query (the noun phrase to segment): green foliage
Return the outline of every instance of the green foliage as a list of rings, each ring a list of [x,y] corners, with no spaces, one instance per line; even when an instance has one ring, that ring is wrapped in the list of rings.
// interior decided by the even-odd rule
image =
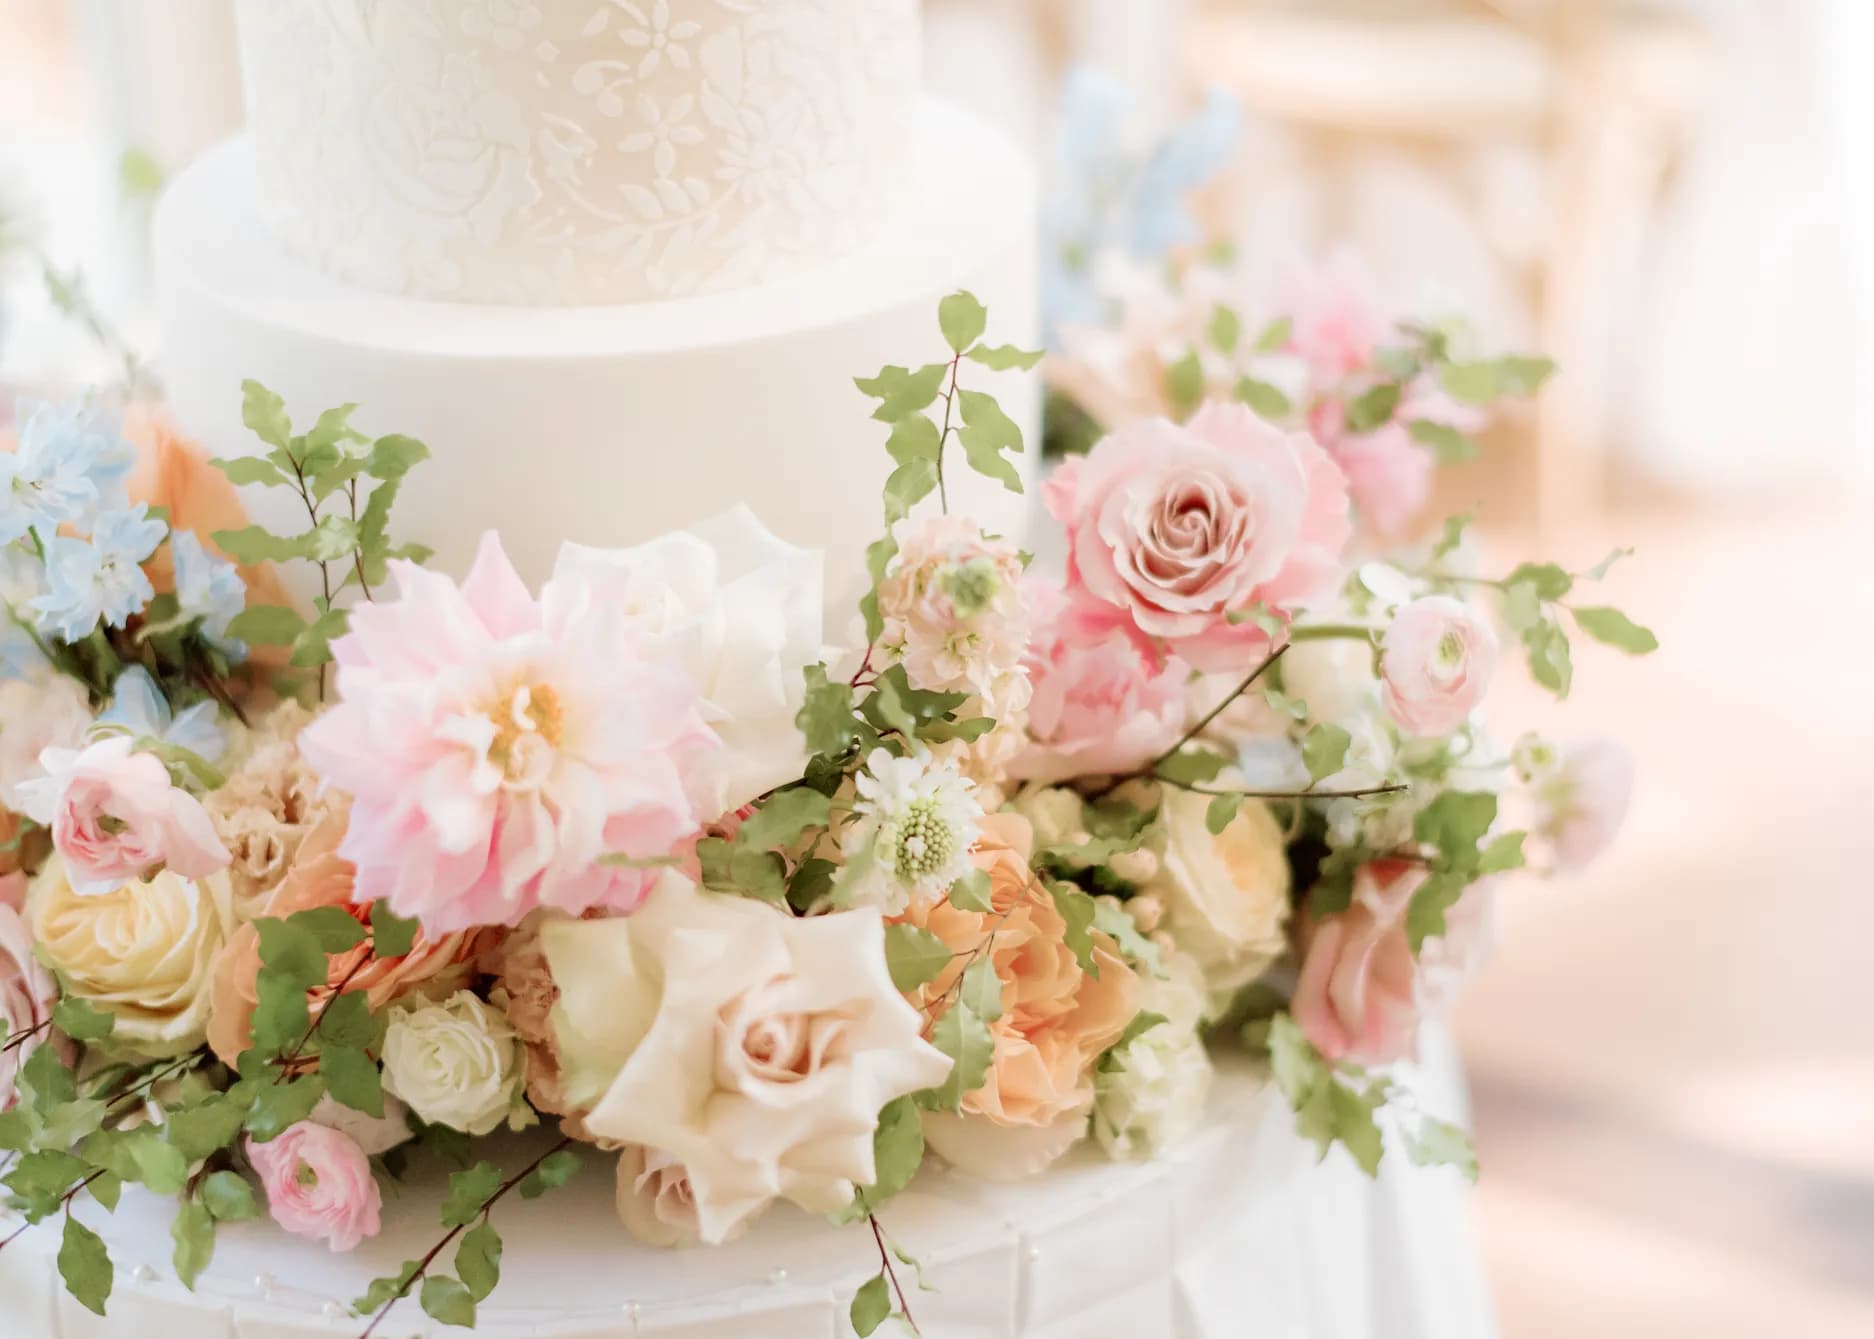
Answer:
[[[1288,417],[1293,409],[1292,403],[1282,390],[1267,382],[1244,375],[1236,382],[1232,392],[1234,398],[1252,409],[1258,416],[1271,421],[1279,421]]]
[[[189,1200],[182,1205],[172,1223],[173,1263],[179,1278],[186,1288],[193,1290],[196,1279],[211,1261],[215,1247],[216,1221],[201,1201]]]
[[[950,965],[953,955],[947,944],[930,931],[904,922],[885,927],[885,950],[887,965],[894,987],[902,993],[908,994],[934,979]]]
[[[519,1183],[518,1189],[523,1198],[531,1200],[569,1183],[582,1167],[581,1157],[571,1149],[559,1149],[549,1155]]]
[[[1416,1166],[1453,1166],[1474,1184],[1479,1174],[1478,1162],[1468,1133],[1455,1124],[1427,1116],[1420,1116],[1417,1121],[1405,1124],[1402,1131],[1408,1158]]]
[[[938,312],[940,329],[946,341],[955,353],[962,354],[975,345],[985,331],[987,318],[985,308],[974,295],[965,290],[949,294],[940,300]]]
[[[308,1075],[280,1084],[265,1079],[254,1082],[251,1091],[251,1105],[245,1121],[246,1130],[256,1142],[269,1143],[295,1124],[307,1118],[324,1093],[324,1083],[317,1075]]]
[[[371,904],[370,919],[374,955],[383,959],[402,957],[411,952],[419,926],[417,921],[400,917],[391,910],[387,901],[380,899]]]
[[[1368,389],[1347,403],[1345,407],[1346,424],[1350,431],[1361,434],[1370,433],[1390,421],[1401,399],[1402,386],[1395,382],[1383,382]]]
[[[913,371],[897,366],[885,366],[875,377],[854,379],[861,392],[880,401],[873,414],[874,419],[892,424],[907,415],[921,412],[937,399],[951,366],[947,361],[926,365]]]
[[[978,344],[965,352],[965,357],[995,371],[1016,370],[1027,371],[1038,365],[1044,355],[1040,350],[1024,350],[1012,345],[989,346]]]
[[[922,1163],[925,1147],[919,1106],[912,1097],[895,1099],[880,1112],[874,1135],[875,1182],[858,1189],[850,1205],[829,1216],[832,1222],[841,1225],[862,1220],[898,1193],[912,1180]]]
[[[1292,336],[1292,319],[1284,315],[1271,321],[1259,334],[1255,343],[1256,351],[1264,354],[1279,352],[1287,345]]]
[[[455,1257],[455,1271],[473,1303],[479,1303],[485,1300],[499,1283],[503,1245],[501,1237],[491,1223],[484,1221],[464,1234],[458,1245]]]
[[[1214,348],[1226,355],[1233,354],[1238,346],[1242,332],[1241,318],[1234,310],[1222,304],[1214,307],[1206,329],[1207,337]]]
[[[1597,640],[1633,655],[1645,655],[1658,649],[1659,642],[1653,632],[1629,619],[1623,612],[1611,607],[1577,607],[1570,611],[1581,630]]]
[[[442,1225],[446,1228],[466,1227],[481,1214],[484,1205],[499,1189],[503,1178],[499,1168],[490,1162],[483,1161],[450,1176],[449,1192],[440,1210]]]
[[[201,1184],[201,1202],[217,1222],[247,1221],[259,1217],[260,1207],[252,1188],[246,1180],[232,1171],[219,1170],[209,1174]]]
[[[67,1291],[80,1305],[100,1316],[105,1316],[107,1302],[114,1286],[114,1271],[106,1247],[100,1238],[73,1215],[66,1214],[61,1245],[57,1258],[57,1268]]]
[[[1001,483],[1007,490],[1018,494],[1023,491],[1021,479],[1013,463],[1005,457],[1004,452],[1020,453],[1025,449],[1019,427],[1007,415],[993,397],[983,392],[959,389],[957,393],[963,425],[958,432],[958,440],[964,449],[967,462],[976,472]]]
[[[1302,740],[1302,759],[1312,781],[1318,782],[1342,770],[1351,744],[1351,734],[1342,727],[1329,723],[1318,723],[1309,728]]]
[[[473,1329],[476,1319],[476,1307],[475,1300],[468,1287],[456,1279],[442,1275],[430,1275],[424,1279],[419,1296],[421,1308],[425,1314],[442,1324]]]
[[[1244,796],[1231,792],[1212,797],[1206,809],[1206,828],[1213,835],[1221,835],[1235,819],[1240,811]]]
[[[1163,393],[1172,418],[1179,421],[1189,418],[1202,403],[1206,389],[1204,369],[1198,352],[1194,348],[1165,367]]]
[[[1440,465],[1462,464],[1476,459],[1480,453],[1476,443],[1458,430],[1447,425],[1427,420],[1415,420],[1408,425],[1408,431],[1415,442],[1431,450]]]
[[[972,869],[953,884],[948,892],[947,899],[951,905],[959,909],[985,913],[992,910],[991,898],[992,886],[988,873],[978,869]]]
[[[1335,1143],[1340,1143],[1368,1176],[1376,1176],[1385,1149],[1376,1116],[1389,1090],[1384,1079],[1359,1083],[1366,1076],[1350,1070],[1345,1077],[1319,1053],[1288,1013],[1279,1013],[1267,1021],[1266,1035],[1272,1075],[1297,1116],[1297,1132],[1314,1142],[1324,1159]]]
[[[1200,785],[1216,780],[1231,764],[1231,760],[1220,752],[1199,747],[1184,749],[1160,761],[1154,769],[1156,776],[1176,785]]]
[[[1093,924],[1098,911],[1095,899],[1071,883],[1056,882],[1049,885],[1055,906],[1065,921],[1064,942],[1085,972],[1097,978],[1099,973],[1094,951]]]
[[[855,692],[849,684],[830,680],[824,662],[805,667],[806,688],[802,706],[796,718],[810,753],[834,758],[844,755],[864,739],[865,734],[855,716]]]
[[[849,1320],[859,1339],[868,1339],[893,1312],[889,1286],[883,1270],[865,1282],[856,1293],[850,1306]]]
[[[326,1044],[320,1052],[320,1072],[327,1090],[334,1100],[351,1109],[376,1119],[384,1116],[384,1104],[381,1076],[377,1062],[362,1050],[349,1046]]]
[[[1511,356],[1496,359],[1448,363],[1438,369],[1438,379],[1443,389],[1454,398],[1469,404],[1485,404],[1507,396],[1526,396],[1535,394],[1555,369],[1554,361],[1540,357]]]
[[[380,1277],[372,1280],[366,1291],[351,1304],[354,1313],[361,1316],[371,1315],[381,1310],[393,1300],[407,1291],[421,1271],[421,1263],[415,1260],[409,1260],[404,1262],[399,1274]]]
[[[937,1110],[956,1110],[964,1096],[982,1086],[993,1058],[994,1042],[986,1021],[967,1004],[958,999],[933,1024],[930,1040],[933,1046],[952,1060],[952,1069],[942,1084],[917,1095],[920,1105]]]
[[[55,1006],[52,1016],[53,1026],[72,1040],[81,1043],[91,1043],[103,1041],[112,1035],[116,1020],[113,1014],[99,1010],[88,1001],[75,997],[67,997]]]

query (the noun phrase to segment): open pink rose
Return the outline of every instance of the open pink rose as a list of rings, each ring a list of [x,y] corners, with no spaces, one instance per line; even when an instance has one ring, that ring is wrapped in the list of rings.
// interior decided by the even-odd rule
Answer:
[[[1418,598],[1399,610],[1381,640],[1382,699],[1390,715],[1405,733],[1422,737],[1442,736],[1461,727],[1486,693],[1500,649],[1496,632],[1477,610],[1452,597],[1437,595]]]
[[[1032,577],[1024,586],[1036,620],[1026,662],[1032,688],[1028,720],[1028,747],[1008,765],[1010,778],[1047,783],[1075,777],[1132,771],[1175,743],[1186,726],[1188,666],[1175,658],[1160,662],[1125,630],[1075,604],[1056,582]]]
[[[224,869],[231,860],[200,800],[173,785],[166,766],[153,755],[134,751],[134,740],[122,735],[101,739],[80,749],[48,748],[40,757],[47,774],[15,788],[25,814],[49,828],[75,892],[107,892],[163,866],[186,879],[200,879]]]
[[[23,874],[15,873],[0,878],[0,1025],[8,1041],[46,1025],[58,994],[53,976],[36,960],[27,920],[21,915],[26,881]],[[45,1037],[41,1032],[0,1054],[0,1112],[15,1104],[17,1075],[20,1068]]]
[[[247,1142],[248,1157],[259,1174],[273,1221],[290,1234],[324,1242],[335,1252],[348,1252],[380,1231],[381,1191],[374,1178],[369,1161],[359,1144],[347,1134],[310,1121],[301,1121],[268,1143]]]
[[[1347,909],[1305,924],[1303,964],[1291,1004],[1293,1018],[1325,1058],[1372,1065],[1415,1057],[1420,1020],[1443,1009],[1481,957],[1488,940],[1491,888],[1486,884],[1473,885],[1447,913],[1445,935],[1425,941],[1415,958],[1406,931],[1406,912],[1428,873],[1423,867],[1398,860],[1371,861],[1356,872],[1352,901]]]
[[[1047,506],[1066,531],[1069,544],[1068,585],[1071,593],[1109,607],[1144,638],[1164,645],[1200,669],[1229,670],[1248,662],[1268,640],[1253,623],[1232,624],[1228,617],[1257,605],[1284,612],[1328,594],[1337,578],[1339,558],[1351,532],[1346,481],[1327,454],[1310,436],[1273,427],[1240,404],[1212,403],[1183,425],[1155,419],[1131,424],[1105,437],[1089,454],[1060,466],[1046,488]]]

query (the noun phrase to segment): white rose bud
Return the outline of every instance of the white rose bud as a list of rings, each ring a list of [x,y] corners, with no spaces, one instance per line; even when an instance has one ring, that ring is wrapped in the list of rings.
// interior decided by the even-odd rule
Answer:
[[[468,991],[460,991],[441,1003],[421,1002],[409,1007],[392,1007],[383,1045],[384,1089],[400,1099],[424,1121],[478,1136],[491,1132],[516,1111],[524,1069],[524,1046],[502,1012]]]

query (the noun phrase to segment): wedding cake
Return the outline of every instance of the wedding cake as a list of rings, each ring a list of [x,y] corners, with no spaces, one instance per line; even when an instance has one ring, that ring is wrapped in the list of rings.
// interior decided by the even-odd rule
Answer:
[[[827,550],[831,608],[849,609],[863,585],[863,546],[877,529],[882,433],[851,381],[889,359],[914,365],[930,358],[929,312],[943,292],[969,287],[993,310],[998,340],[1033,343],[1035,183],[1030,167],[998,131],[918,91],[919,21],[915,0],[397,0],[244,0],[238,11],[250,111],[248,134],[204,156],[174,183],[157,214],[154,243],[167,391],[183,429],[222,455],[260,449],[241,424],[243,378],[266,383],[298,414],[356,401],[366,430],[407,434],[433,446],[448,477],[413,481],[399,505],[404,527],[456,567],[496,522],[523,575],[543,577],[562,542],[631,543],[745,502],[783,539]],[[1017,534],[1024,500],[984,480],[969,480],[964,499],[984,520]],[[1032,429],[1039,405],[1025,378],[1004,392],[1012,418]]]

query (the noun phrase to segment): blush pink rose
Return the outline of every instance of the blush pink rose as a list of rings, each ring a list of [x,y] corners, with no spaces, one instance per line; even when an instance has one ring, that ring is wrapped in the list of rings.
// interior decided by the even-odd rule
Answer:
[[[1008,766],[1012,779],[1050,783],[1068,778],[1133,771],[1175,744],[1186,726],[1188,666],[1175,658],[1159,661],[1123,629],[1075,604],[1056,582],[1032,577],[1024,586],[1036,620],[1026,661],[1032,692],[1028,710],[1027,746]]]
[[[1425,941],[1415,958],[1406,931],[1406,912],[1428,873],[1423,867],[1400,860],[1369,861],[1356,872],[1352,901],[1347,909],[1305,924],[1303,964],[1291,1004],[1293,1017],[1309,1040],[1327,1059],[1374,1065],[1415,1057],[1420,1021],[1443,1009],[1483,956],[1488,943],[1492,890],[1487,883],[1474,884],[1447,913],[1446,934]]]
[[[1252,623],[1230,624],[1229,615],[1258,605],[1284,612],[1331,593],[1351,530],[1346,481],[1325,451],[1306,433],[1283,431],[1238,404],[1212,403],[1183,425],[1155,419],[1130,424],[1105,437],[1088,455],[1062,464],[1046,486],[1046,504],[1067,533],[1069,593],[1107,607],[1149,644],[1165,646],[1199,669],[1227,671],[1241,666],[1265,646],[1268,637]]]
[[[381,1191],[373,1175],[369,1160],[358,1143],[346,1134],[310,1121],[301,1121],[269,1143],[247,1142],[248,1157],[260,1177],[273,1221],[290,1234],[325,1242],[333,1252],[347,1252],[380,1232]]]
[[[53,976],[36,960],[27,920],[22,916],[26,880],[23,874],[15,873],[0,878],[0,1022],[7,1040],[46,1026],[58,995]],[[0,1055],[0,1112],[11,1108],[16,1102],[16,1080],[20,1068],[45,1037],[38,1033]]]
[[[1423,738],[1447,734],[1461,727],[1487,691],[1500,652],[1496,632],[1478,611],[1451,596],[1436,595],[1418,598],[1399,610],[1381,640],[1382,699],[1388,712],[1404,732]]]
[[[166,766],[153,755],[134,751],[134,741],[122,735],[101,739],[81,749],[48,748],[40,757],[47,774],[15,788],[25,814],[49,828],[74,890],[80,893],[108,892],[164,866],[182,878],[200,879],[225,869],[231,860],[200,800],[173,785]]]

